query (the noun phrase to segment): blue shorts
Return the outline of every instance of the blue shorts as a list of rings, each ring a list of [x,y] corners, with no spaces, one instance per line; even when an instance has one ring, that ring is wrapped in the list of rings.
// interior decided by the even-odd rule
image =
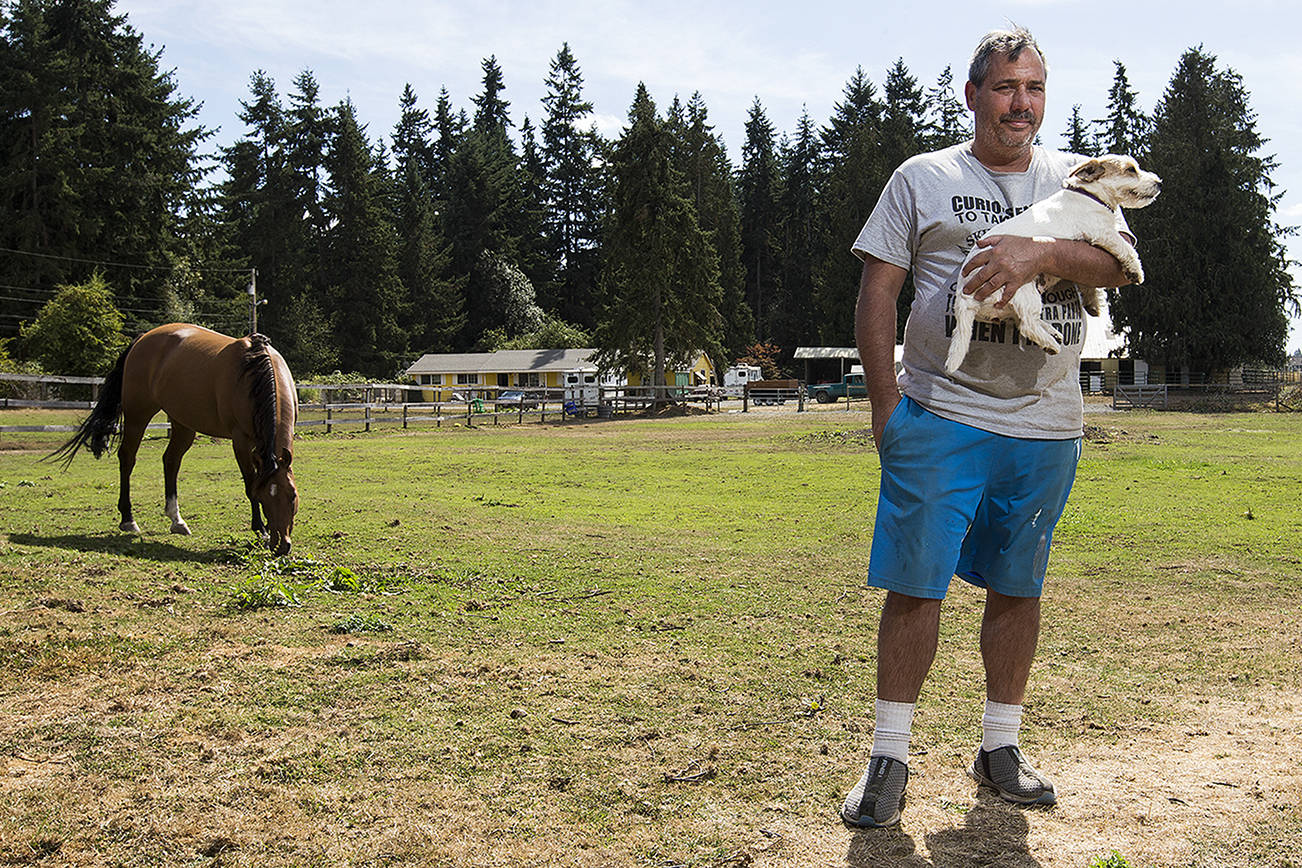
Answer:
[[[974,585],[1014,597],[1040,597],[1053,530],[1065,507],[1081,452],[1081,439],[1055,440],[1019,439],[991,433],[935,415],[905,396],[888,419],[880,447],[882,478],[869,566],[868,585],[915,597],[943,599],[954,574]]]

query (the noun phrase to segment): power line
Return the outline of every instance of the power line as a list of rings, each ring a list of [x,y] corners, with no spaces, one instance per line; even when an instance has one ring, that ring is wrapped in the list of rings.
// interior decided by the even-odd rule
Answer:
[[[0,289],[3,289],[41,294],[54,295],[58,290],[37,288],[5,284],[0,284]]]
[[[116,262],[34,252],[0,247],[0,252],[46,259],[120,268],[130,268],[154,271],[172,271],[174,266],[158,266]],[[192,270],[225,273],[240,273],[249,271],[252,267],[233,267],[199,266],[191,265]]]

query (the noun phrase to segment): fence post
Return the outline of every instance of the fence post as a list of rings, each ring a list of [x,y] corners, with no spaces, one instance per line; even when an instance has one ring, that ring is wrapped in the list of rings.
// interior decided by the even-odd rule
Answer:
[[[402,406],[402,425],[403,429],[407,429],[408,425],[408,405],[405,401]]]
[[[369,433],[371,429],[371,413],[372,405],[369,401],[364,404],[364,421],[365,423],[364,430]]]
[[[326,433],[328,434],[332,432],[332,427],[331,423],[332,415],[332,410],[328,402],[325,406],[326,422]]]

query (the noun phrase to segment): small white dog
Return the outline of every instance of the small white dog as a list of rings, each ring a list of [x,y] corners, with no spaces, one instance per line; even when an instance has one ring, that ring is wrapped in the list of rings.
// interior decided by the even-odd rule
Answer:
[[[1144,281],[1142,266],[1134,248],[1116,231],[1115,214],[1116,208],[1141,208],[1151,203],[1160,192],[1161,180],[1156,174],[1140,170],[1135,160],[1127,156],[1109,155],[1090,159],[1076,166],[1058,191],[993,228],[989,234],[1028,237],[1044,236],[1060,239],[1085,241],[1112,254],[1120,263],[1128,280],[1137,285]],[[994,305],[1003,294],[996,291],[981,302],[962,290],[979,269],[960,279],[955,301],[956,322],[945,364],[946,372],[952,375],[959,368],[968,351],[975,320],[1015,319],[1022,335],[1052,354],[1061,350],[1062,335],[1041,320],[1042,292],[1060,281],[1051,275],[1038,275],[1033,281],[1018,288],[1006,306],[997,309]],[[1099,289],[1079,286],[1084,309],[1093,316],[1100,313]],[[982,249],[974,246],[964,264]]]

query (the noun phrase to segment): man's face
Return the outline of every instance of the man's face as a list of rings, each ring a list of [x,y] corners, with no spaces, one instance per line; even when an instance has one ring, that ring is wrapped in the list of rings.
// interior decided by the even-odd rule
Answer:
[[[964,90],[968,106],[974,113],[975,135],[980,142],[1003,151],[1021,151],[1030,147],[1043,120],[1045,101],[1045,73],[1043,63],[1037,52],[1030,48],[1023,48],[1015,61],[999,54],[992,58],[988,76],[979,88],[968,82]]]

